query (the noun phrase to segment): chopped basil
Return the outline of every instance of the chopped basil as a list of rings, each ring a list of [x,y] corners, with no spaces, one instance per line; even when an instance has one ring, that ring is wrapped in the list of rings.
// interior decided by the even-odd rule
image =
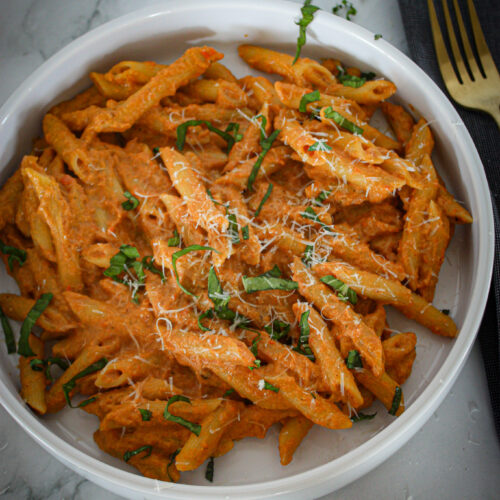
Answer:
[[[346,73],[344,74],[337,77],[337,78],[344,86],[348,86],[354,88],[358,88],[362,86],[366,83],[366,79],[358,76],[352,75]]]
[[[327,151],[331,151],[333,149],[324,141],[326,140],[318,140],[310,146],[309,145],[308,151],[323,151],[323,152]]]
[[[364,367],[363,366],[359,351],[355,350],[350,350],[347,357],[345,361],[348,369],[360,368]]]
[[[256,218],[260,213],[263,207],[263,206],[271,194],[273,188],[273,184],[271,183],[270,182],[268,188],[259,205],[254,215],[255,215]]]
[[[383,35],[381,34],[375,34],[374,37],[375,40],[380,40],[378,39],[383,38]]]
[[[352,2],[346,0],[342,0],[342,2],[335,5],[332,9],[333,14],[338,15],[338,12],[343,9],[346,9],[346,14],[345,12],[346,19],[350,21],[351,20],[351,16],[353,16],[357,14],[357,9],[353,6]]]
[[[35,358],[30,361],[30,366],[33,371],[39,371],[39,372],[44,370],[46,366],[46,364],[45,360]]]
[[[150,421],[152,416],[152,412],[150,410],[146,409],[139,408],[139,411],[141,415],[142,421]]]
[[[319,280],[326,284],[333,288],[337,293],[339,299],[345,302],[349,302],[354,305],[357,303],[357,295],[355,291],[349,287],[342,281],[330,275],[323,276]]]
[[[36,302],[27,315],[22,325],[18,345],[18,353],[21,355],[26,357],[35,355],[29,344],[29,336],[33,327],[38,319],[50,303],[53,297],[53,293],[44,293]]]
[[[160,152],[160,148],[158,147],[154,147],[153,150],[152,149],[154,155],[158,155]]]
[[[177,283],[181,289],[187,294],[191,296],[196,297],[193,293],[186,289],[180,282],[180,281],[176,265],[177,259],[185,255],[190,252],[197,251],[215,251],[216,253],[220,253],[213,248],[209,246],[196,245],[192,245],[187,247],[172,254],[172,265]]]
[[[126,201],[121,204],[124,209],[125,210],[130,211],[136,209],[139,204],[139,200],[132,195],[129,191],[126,191],[123,193],[125,198],[129,201]]]
[[[214,310],[212,309],[208,309],[208,310],[199,315],[197,321],[199,328],[203,331],[210,331],[211,329],[206,327],[202,324],[202,320],[206,318],[212,319],[214,316],[213,317]]]
[[[213,482],[214,470],[214,457],[210,457],[208,461],[205,473],[205,477],[208,481]]]
[[[396,414],[400,406],[402,397],[402,391],[400,387],[398,387],[400,386],[396,387],[392,403],[391,409],[389,410],[389,414],[393,415],[397,415]]]
[[[287,291],[296,290],[298,287],[298,283],[294,281],[268,276],[261,275],[261,276],[252,277],[244,276],[242,278],[243,285],[246,293],[253,293],[258,291],[273,290],[282,290]]]
[[[235,389],[233,388],[228,389],[225,393],[224,393],[222,397],[224,398],[229,396],[235,392]]]
[[[290,331],[291,325],[287,323],[280,320],[276,319],[271,324],[264,327],[264,329],[270,336],[274,340],[278,340],[288,335],[289,331]]]
[[[14,334],[12,328],[8,319],[0,307],[0,320],[2,325],[3,331],[8,353],[11,354],[16,352],[16,344]]]
[[[301,10],[302,18],[295,22],[299,27],[299,37],[297,38],[297,42],[296,53],[292,65],[297,61],[300,55],[302,47],[306,44],[306,30],[308,25],[312,22],[314,18],[314,13],[320,8],[311,4],[311,0],[305,0]]]
[[[267,123],[267,119],[262,115],[256,116],[256,120],[260,118],[262,119],[262,123],[260,129],[260,135],[261,133],[260,141],[261,151],[253,167],[247,181],[247,191],[253,191],[253,183],[254,183],[263,160],[265,156],[270,149],[274,141],[280,133],[280,129],[274,130],[267,138],[265,134],[265,130]]]
[[[177,136],[176,145],[178,150],[182,151],[184,147],[188,127],[202,125],[206,125],[208,129],[223,138],[227,143],[227,153],[230,152],[235,142],[237,142],[242,139],[241,134],[237,133],[238,128],[235,127],[236,124],[232,124],[224,131],[219,129],[206,120],[188,120],[177,127]],[[229,133],[229,132],[234,130],[236,132],[234,136]]]
[[[237,244],[241,242],[239,236],[237,219],[235,214],[230,214],[226,216],[229,222],[228,231],[229,235],[233,244]]]
[[[320,225],[320,226],[326,230],[331,233],[335,233],[334,232],[328,225],[324,223],[320,220],[318,215],[312,207],[307,207],[300,215],[305,218],[313,221]]]
[[[314,197],[313,204],[314,204],[318,206],[322,206],[323,202],[326,201],[331,193],[331,191],[329,190],[322,190],[319,195],[315,198]]]
[[[169,238],[167,243],[168,247],[175,247],[180,246],[180,237],[178,232],[177,229],[174,229],[174,236],[170,238]]]
[[[277,278],[281,277],[282,274],[281,271],[277,265],[274,265],[272,269],[268,271],[259,276],[266,277],[272,277]]]
[[[261,360],[259,359],[255,359],[253,365],[249,367],[250,370],[254,370],[254,369],[262,367],[261,366]]]
[[[359,134],[359,135],[363,134],[363,129],[359,127],[355,124],[344,117],[330,106],[324,110],[324,114],[325,118],[331,119],[336,123],[347,130],[354,134]]]
[[[365,414],[361,412],[360,412],[355,415],[354,415],[350,418],[353,423],[354,423],[365,420],[371,420],[377,415],[376,411],[374,414]]]
[[[181,425],[187,428],[198,437],[201,431],[201,426],[196,423],[192,423],[186,420],[181,417],[172,415],[168,410],[169,406],[173,403],[180,401],[185,402],[191,404],[190,399],[184,396],[180,395],[175,395],[169,399],[165,408],[164,413],[164,417],[165,419]]]
[[[220,282],[217,276],[213,267],[211,267],[209,271],[208,278],[208,296],[214,304],[216,313],[219,310],[225,309],[228,305],[230,298],[230,296],[224,293]]]
[[[241,229],[243,240],[248,240],[249,238],[249,227],[247,224],[245,227],[244,225]]]
[[[371,80],[373,80],[376,76],[377,75],[373,72],[362,72],[361,75],[361,77],[368,81]]]
[[[22,266],[25,262],[27,258],[27,254],[26,251],[6,244],[0,239],[0,252],[8,256],[8,265],[11,271],[13,271],[13,267],[14,261],[18,262],[19,266]]]
[[[70,397],[70,392],[74,389],[76,385],[76,381],[86,376],[94,373],[104,368],[108,362],[106,358],[103,357],[86,368],[74,376],[67,382],[62,385],[62,389],[67,403],[69,407],[74,408],[80,407],[80,405],[74,406],[72,405]]]
[[[78,404],[78,408],[82,408],[96,401],[97,399],[97,397],[92,397],[90,398],[85,400]]]
[[[307,112],[307,104],[309,104],[313,102],[319,101],[321,97],[319,90],[314,90],[316,91],[313,91],[303,95],[300,101],[299,107],[299,111],[304,113]]]
[[[449,315],[450,313],[450,309],[442,309],[441,312],[446,315]]]
[[[302,261],[305,265],[309,267],[311,265],[313,258],[314,250],[314,246],[312,245],[307,245],[304,252],[304,256],[302,257]]]
[[[266,381],[264,381],[264,389],[269,390],[270,390],[277,393],[279,392],[279,388],[273,385]]]
[[[300,333],[297,347],[293,348],[293,350],[307,357],[312,361],[316,360],[315,359],[314,355],[309,345],[309,341],[310,329],[308,319],[311,311],[305,311],[301,316],[299,321]]]
[[[162,282],[166,280],[164,273],[153,265],[154,260],[155,260],[153,256],[146,256],[142,259],[141,263],[143,266],[145,268],[151,272],[158,275],[162,278]]]
[[[134,456],[139,454],[143,452],[147,452],[146,453],[142,458],[144,459],[150,456],[152,452],[152,446],[150,445],[146,445],[132,451],[126,451],[123,456],[124,461],[127,462]]]
[[[212,202],[216,205],[222,206],[222,207],[226,208],[226,211],[228,205],[215,200],[209,188],[206,189],[207,194]]]
[[[258,342],[260,341],[261,337],[260,331],[257,336],[253,341],[251,346],[249,350],[251,351],[255,358],[258,358]]]
[[[53,378],[50,370],[52,365],[55,364],[63,370],[68,369],[69,365],[67,361],[61,358],[57,357],[50,357],[46,360],[38,359],[32,359],[30,362],[30,366],[33,371],[43,371],[45,368],[45,375],[48,380],[53,380]]]
[[[167,471],[167,474],[171,482],[174,482],[173,478],[170,475],[170,474],[169,470],[172,465],[174,465],[176,456],[180,453],[180,451],[182,450],[178,449],[171,454],[169,463],[168,463],[166,471]]]

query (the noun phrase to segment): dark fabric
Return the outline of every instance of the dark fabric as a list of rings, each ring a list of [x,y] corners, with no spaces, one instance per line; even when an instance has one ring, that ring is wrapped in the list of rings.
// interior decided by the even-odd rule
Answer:
[[[494,120],[487,114],[466,109],[452,100],[460,114],[474,141],[483,162],[491,191],[495,214],[495,263],[493,279],[486,309],[480,329],[479,337],[491,399],[492,406],[498,438],[500,439],[500,268],[500,173],[500,132]],[[398,0],[411,56],[418,65],[446,92],[436,59],[426,0]],[[500,67],[500,0],[474,0],[475,5],[486,40],[497,66]],[[443,20],[442,1],[434,1],[443,34],[446,40],[446,30]],[[459,0],[464,20],[468,25],[468,10],[465,0]],[[453,16],[453,2],[447,1]],[[469,31],[470,40],[474,39]]]

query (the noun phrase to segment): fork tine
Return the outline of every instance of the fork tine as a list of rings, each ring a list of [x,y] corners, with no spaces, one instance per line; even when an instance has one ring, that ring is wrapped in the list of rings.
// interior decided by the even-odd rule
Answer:
[[[461,37],[462,43],[464,47],[467,60],[470,70],[474,79],[478,79],[482,76],[474,56],[472,50],[462,17],[460,8],[457,0],[453,0],[454,7],[457,20]]]
[[[464,83],[468,83],[470,81],[470,77],[466,67],[463,60],[462,55],[459,48],[455,34],[453,25],[451,19],[447,0],[442,0],[444,15],[451,47],[455,60],[458,72],[458,76],[461,78]]]
[[[498,71],[493,60],[485,39],[479,20],[477,13],[472,0],[468,0],[468,6],[474,37],[480,60],[485,72],[486,76],[498,75]]]
[[[449,90],[450,90],[449,86],[459,84],[458,80],[452,65],[445,45],[434,5],[433,0],[427,0],[433,38],[437,58],[440,70],[444,81]]]

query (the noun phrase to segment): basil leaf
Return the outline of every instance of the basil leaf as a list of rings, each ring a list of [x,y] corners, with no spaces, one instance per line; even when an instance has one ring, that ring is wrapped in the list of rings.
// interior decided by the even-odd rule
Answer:
[[[450,313],[450,309],[442,309],[441,312],[446,315],[448,316]]]
[[[226,308],[230,300],[230,296],[224,293],[222,287],[214,269],[212,265],[209,271],[208,278],[208,296],[214,304],[216,311],[221,310]]]
[[[333,149],[323,140],[318,140],[310,146],[309,145],[308,151],[322,151],[327,152],[325,151],[330,151]]]
[[[207,318],[212,319],[213,317],[214,310],[212,309],[208,309],[208,310],[199,315],[197,321],[199,328],[203,331],[210,331],[211,329],[204,326],[201,322],[203,319]]]
[[[239,133],[239,127],[240,127],[239,123],[230,122],[226,128],[225,131],[227,133],[235,131],[234,132],[234,137],[236,142],[240,142],[243,138],[243,134]]]
[[[0,307],[0,320],[1,322],[8,354],[16,353],[16,344],[14,334],[12,328],[8,319]]]
[[[26,357],[35,355],[29,344],[29,336],[33,327],[38,319],[50,303],[53,297],[53,293],[46,293],[41,295],[27,315],[22,325],[18,345],[18,353],[21,355]]]
[[[239,236],[237,219],[235,214],[229,214],[227,216],[229,223],[228,229],[228,233],[230,237],[233,244],[237,244],[241,242]]]
[[[273,290],[282,290],[287,291],[296,290],[298,287],[298,283],[294,281],[280,278],[262,276],[252,277],[243,276],[242,279],[243,285],[246,293],[253,293],[258,291]]]
[[[392,403],[391,409],[389,410],[389,414],[393,415],[397,415],[396,414],[400,406],[402,397],[402,391],[400,387],[396,387],[395,392]]]
[[[261,166],[263,160],[265,156],[270,149],[274,141],[278,136],[280,132],[279,129],[272,132],[269,137],[266,137],[264,132],[267,122],[266,118],[262,115],[258,115],[255,119],[261,118],[262,120],[261,128],[260,133],[261,133],[260,144],[262,150],[257,159],[248,178],[247,183],[247,191],[253,191],[253,185]]]
[[[170,474],[169,470],[172,465],[174,465],[176,456],[180,453],[180,451],[182,450],[178,449],[170,455],[170,462],[168,463],[166,471],[167,471],[167,474],[171,482],[175,482],[174,481]]]
[[[141,415],[142,419],[142,421],[150,421],[152,416],[152,412],[150,410],[146,409],[139,408],[139,411]]]
[[[174,229],[174,236],[170,238],[169,238],[167,243],[168,247],[173,247],[180,246],[180,237],[178,232],[177,229]]]
[[[251,351],[255,358],[258,358],[258,342],[260,341],[261,337],[260,331],[257,336],[253,341],[251,346],[249,350]]]
[[[164,419],[168,420],[183,426],[187,428],[197,436],[199,436],[201,429],[201,425],[194,423],[189,422],[181,417],[172,415],[168,410],[169,406],[173,403],[180,401],[186,402],[191,404],[190,399],[184,396],[180,395],[175,395],[168,400],[164,412]]]
[[[262,367],[261,366],[261,360],[259,359],[255,359],[253,365],[249,367],[250,370],[254,370],[254,369]]]
[[[289,331],[290,331],[291,325],[287,323],[277,319],[272,322],[271,325],[265,326],[264,329],[270,336],[274,340],[278,340],[288,335]]]
[[[38,359],[32,359],[30,362],[30,366],[32,370],[37,371],[43,371],[45,368],[45,375],[48,380],[53,380],[53,378],[50,369],[53,364],[57,365],[63,370],[68,369],[69,365],[67,361],[61,358],[57,357],[50,357],[46,360]]]
[[[314,90],[316,91],[313,91],[303,95],[300,101],[299,107],[299,111],[302,112],[306,113],[307,111],[307,104],[309,104],[313,102],[319,101],[321,97],[319,90]]]
[[[142,259],[141,263],[143,267],[153,273],[158,275],[162,278],[162,282],[166,281],[166,277],[162,271],[154,266],[153,264],[154,260],[154,256],[146,256]]]
[[[172,254],[172,265],[177,283],[181,289],[187,294],[191,296],[196,297],[195,295],[184,287],[181,285],[176,265],[177,259],[189,253],[195,251],[215,251],[216,253],[220,253],[213,248],[209,246],[196,245],[192,245],[187,247]]]
[[[152,446],[150,445],[146,445],[131,451],[126,451],[123,456],[124,461],[127,462],[134,456],[143,452],[147,452],[146,453],[143,458],[144,459],[150,456],[152,452]]]
[[[79,403],[77,407],[80,408],[82,408],[96,401],[97,399],[96,397],[92,397],[90,398],[85,400]]]
[[[224,393],[222,397],[224,398],[229,396],[235,392],[235,390],[236,389],[232,388],[230,389],[229,389]]]
[[[331,119],[340,126],[344,128],[354,134],[359,134],[359,135],[363,134],[363,129],[359,127],[355,124],[344,117],[330,106],[324,110],[324,115],[326,119]]]
[[[378,39],[383,38],[383,35],[381,34],[375,34],[374,36],[374,40],[380,40]]]
[[[245,227],[244,225],[241,229],[243,240],[248,240],[249,238],[249,227],[247,224]]]
[[[362,86],[366,83],[366,79],[365,78],[352,75],[346,73],[337,77],[337,78],[344,86],[348,86],[354,88],[358,88]]]
[[[300,55],[302,48],[306,42],[306,30],[308,25],[312,22],[314,18],[314,13],[320,8],[311,4],[311,0],[305,0],[301,12],[302,16],[300,20],[295,23],[299,26],[299,37],[297,38],[297,42],[296,53],[292,65],[297,61]]]
[[[37,371],[40,372],[44,370],[46,365],[46,363],[44,360],[35,358],[30,361],[30,367],[33,371]]]
[[[360,368],[364,367],[363,366],[359,351],[355,350],[350,350],[347,357],[345,361],[348,369]]]
[[[214,198],[209,188],[206,189],[207,194],[212,202],[216,205],[222,206],[223,207],[227,209],[227,204],[222,203],[214,199]]]
[[[271,270],[267,271],[261,275],[259,276],[264,277],[273,277],[277,278],[281,277],[282,274],[278,266],[276,265],[274,265],[274,266]]]
[[[324,201],[326,201],[331,193],[333,191],[327,190],[322,190],[319,195],[315,198],[314,199],[312,203],[318,206],[322,206]]]
[[[268,188],[257,209],[254,215],[255,215],[256,218],[260,213],[263,207],[263,206],[271,194],[273,188],[273,184],[271,183],[269,183]]]
[[[323,276],[319,280],[326,284],[333,288],[337,293],[339,299],[345,302],[349,302],[354,305],[357,303],[357,295],[355,291],[349,287],[342,281],[330,275]]]
[[[310,329],[308,319],[311,311],[305,311],[301,316],[299,322],[300,331],[300,335],[298,341],[298,346],[292,349],[295,351],[307,357],[312,361],[316,360],[315,359],[314,355],[309,345],[309,341]]]
[[[214,457],[210,457],[208,461],[205,473],[205,477],[208,481],[213,482],[214,470]]]
[[[269,390],[270,390],[277,393],[279,392],[279,388],[273,385],[266,381],[264,381],[264,389]]]
[[[11,271],[13,271],[13,267],[14,261],[18,262],[20,268],[24,264],[27,258],[27,254],[26,251],[6,244],[0,239],[0,252],[8,256],[8,265]]]
[[[194,126],[205,125],[211,131],[217,134],[227,142],[227,153],[230,152],[235,142],[237,142],[242,139],[242,135],[237,133],[235,136],[231,135],[227,130],[223,131],[217,128],[208,121],[206,120],[190,120],[185,122],[177,127],[177,136],[176,145],[178,150],[181,151],[183,150],[185,143],[186,135],[188,127]],[[230,130],[235,130],[235,126],[231,126]]]
[[[377,415],[376,411],[374,414],[365,414],[361,412],[360,412],[356,415],[354,415],[350,418],[353,423],[354,423],[365,420],[371,420]]]
[[[368,81],[373,80],[376,76],[376,74],[375,73],[370,71],[371,72],[363,72],[361,73],[361,77]]]
[[[337,13],[342,9],[345,8],[346,10],[346,18],[347,20],[351,20],[351,16],[353,16],[357,14],[357,10],[353,5],[352,3],[346,0],[342,0],[342,2],[337,4],[337,5],[332,8],[332,13],[338,15]]]
[[[132,195],[128,190],[123,193],[125,197],[126,197],[128,201],[126,201],[121,204],[124,209],[128,211],[135,209],[139,204],[139,200]]]
[[[103,357],[86,368],[74,376],[67,382],[62,385],[62,388],[66,402],[70,408],[77,408],[72,405],[70,397],[70,392],[75,388],[77,380],[101,370],[105,367],[109,360]]]
[[[152,149],[154,155],[158,155],[160,152],[160,148],[158,147],[154,147],[153,150]]]
[[[322,222],[319,218],[319,217],[313,208],[309,206],[300,215],[305,218],[313,221],[320,225],[320,226],[326,230],[331,233],[335,232],[326,224]]]
[[[306,266],[310,267],[311,264],[313,259],[314,250],[314,246],[310,245],[307,245],[304,252],[304,256],[302,257],[302,261]]]

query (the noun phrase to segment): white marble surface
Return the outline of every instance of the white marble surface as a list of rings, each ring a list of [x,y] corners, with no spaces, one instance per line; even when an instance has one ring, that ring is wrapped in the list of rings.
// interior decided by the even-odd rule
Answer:
[[[471,498],[492,499],[500,497],[500,448],[495,433],[480,351],[476,344],[465,367],[450,393],[438,410],[410,442],[383,464],[356,482],[325,498],[338,500],[370,498],[399,499],[460,499]],[[109,20],[155,2],[144,0],[0,0],[0,104],[4,102],[17,85],[45,60],[78,36]],[[120,498],[85,480],[62,465],[32,441],[0,406],[0,498],[8,500],[39,499],[89,499],[96,500]],[[359,10],[353,20],[376,33],[382,33],[385,39],[407,53],[407,47],[396,0],[360,0],[352,2]],[[336,2],[325,0],[315,0],[315,4],[328,11]]]

